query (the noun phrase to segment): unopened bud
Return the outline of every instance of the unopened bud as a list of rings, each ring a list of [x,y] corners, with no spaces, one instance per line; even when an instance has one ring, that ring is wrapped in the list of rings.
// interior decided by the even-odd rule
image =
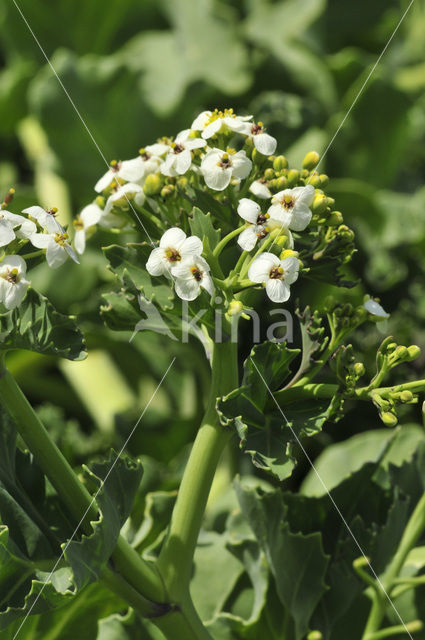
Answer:
[[[323,636],[321,632],[316,630],[311,632],[307,635],[307,640],[323,640]]]
[[[327,197],[323,194],[317,194],[314,198],[311,208],[312,212],[316,214],[321,214],[326,210],[327,206]]]
[[[316,188],[320,188],[322,185],[320,178],[317,174],[310,178],[309,183],[310,184],[314,187]]]
[[[267,168],[264,173],[264,177],[266,180],[270,180],[274,178],[275,174],[272,168]]]
[[[302,167],[306,169],[311,170],[315,168],[318,164],[320,160],[320,155],[315,151],[310,151],[312,152],[307,153],[303,160]]]
[[[100,195],[98,195],[95,200],[95,202],[99,207],[103,209],[105,206],[106,201],[104,196]]]
[[[183,176],[181,176],[177,179],[177,183],[176,183],[179,188],[184,189],[187,187],[188,183],[189,182],[187,177]]]
[[[412,401],[414,397],[411,391],[407,390],[405,390],[401,392],[399,396],[400,401],[404,403],[408,403]]]
[[[393,413],[389,411],[387,411],[380,413],[380,415],[381,419],[385,426],[391,428],[396,426],[398,421],[397,416]]]
[[[174,189],[174,185],[166,185],[161,189],[160,194],[162,198],[167,198],[172,196],[175,188]]]
[[[274,181],[276,185],[276,189],[279,191],[283,190],[284,189],[288,186],[288,180],[286,177],[282,176],[281,176]]]
[[[387,352],[391,352],[395,350],[397,347],[397,343],[393,342],[392,342],[387,345]]]
[[[241,314],[243,310],[243,305],[241,301],[237,300],[233,300],[229,303],[228,312],[229,316],[233,316]]]
[[[291,169],[288,173],[287,177],[289,186],[292,186],[299,181],[300,173],[299,171],[295,169]]]
[[[415,345],[411,345],[407,348],[409,360],[413,360],[419,357],[421,353],[421,350],[419,346]]]
[[[399,359],[405,359],[408,355],[408,351],[407,347],[401,345],[397,347],[394,352],[394,356],[398,358]]]
[[[254,148],[252,152],[251,158],[253,163],[257,165],[262,165],[267,161],[267,157],[261,153],[255,148]]]
[[[343,216],[341,212],[337,211],[332,211],[330,215],[328,217],[325,223],[329,226],[339,226],[343,224]]]
[[[364,364],[360,362],[357,362],[353,364],[353,369],[356,376],[359,377],[363,376],[365,373],[365,368]]]
[[[340,225],[338,228],[338,235],[343,238],[351,242],[354,238],[354,233],[348,226],[344,225]]]
[[[329,176],[328,176],[325,174],[320,174],[320,178],[321,184],[323,187],[327,186],[329,182]]]
[[[161,177],[157,174],[149,174],[146,178],[143,187],[144,193],[148,196],[152,196],[158,194],[161,190],[162,184]]]
[[[280,255],[280,259],[283,260],[290,257],[294,257],[298,258],[299,254],[298,252],[290,249],[285,249],[287,250],[283,250]]]
[[[415,633],[421,631],[424,627],[424,623],[420,620],[417,620],[407,623],[406,627],[407,631],[411,633]]]
[[[279,155],[274,158],[273,165],[273,169],[276,171],[281,171],[282,169],[286,169],[288,166],[288,162],[285,156],[283,155]]]

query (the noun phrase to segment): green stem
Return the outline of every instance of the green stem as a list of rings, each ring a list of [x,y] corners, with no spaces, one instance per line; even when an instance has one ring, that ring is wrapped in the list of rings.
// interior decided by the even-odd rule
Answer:
[[[168,535],[158,560],[158,567],[171,598],[178,603],[184,589],[188,590],[194,553],[205,508],[217,465],[223,450],[230,438],[230,433],[220,425],[216,409],[216,398],[229,392],[238,385],[237,358],[237,345],[228,342],[221,344],[215,343],[213,354],[211,391],[207,409],[193,446],[182,480],[172,517]]]
[[[273,244],[276,237],[276,233],[270,233],[265,239],[260,247],[252,257],[250,261],[245,261],[240,273],[240,278],[241,280],[245,277],[249,270],[250,266],[257,257]]]
[[[422,626],[418,620],[405,626],[403,625],[392,626],[370,634],[365,637],[365,640],[383,640],[383,639],[402,634],[402,635],[406,635],[406,626],[409,633],[414,633],[421,630]]]
[[[81,523],[81,528],[85,533],[90,534],[92,530],[90,521],[98,518],[97,507],[90,494],[80,481],[67,461],[58,448],[54,443],[13,377],[5,367],[4,357],[0,357],[0,402],[11,416],[19,433],[41,468],[48,478],[75,521]],[[112,557],[116,567],[132,586],[144,594],[149,594],[149,598],[159,602],[164,601],[165,597],[163,586],[160,577],[150,565],[140,558],[136,551],[120,536]]]
[[[33,258],[39,257],[45,253],[45,250],[43,249],[39,249],[41,250],[34,251],[25,255],[22,255],[21,257],[26,260]]]
[[[242,226],[240,227],[235,229],[230,232],[225,236],[222,239],[217,245],[214,250],[213,253],[214,256],[217,257],[219,256],[225,247],[231,240],[242,232],[246,227],[247,226]]]

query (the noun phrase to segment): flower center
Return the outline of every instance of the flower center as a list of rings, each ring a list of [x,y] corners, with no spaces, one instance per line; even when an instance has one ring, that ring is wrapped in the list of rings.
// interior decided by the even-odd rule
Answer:
[[[231,109],[224,109],[224,111],[223,111],[216,109],[213,111],[206,124],[209,124],[214,121],[218,119],[222,119],[226,117],[236,118],[236,114],[234,112],[233,108],[229,108]]]
[[[176,154],[178,154],[184,151],[184,146],[178,143],[172,143],[173,152]]]
[[[287,194],[283,196],[281,200],[281,204],[285,209],[290,210],[294,207],[295,203],[295,199],[292,195]]]
[[[251,133],[252,135],[256,135],[262,133],[264,130],[263,123],[261,122],[256,123],[258,124],[253,124],[251,128]]]
[[[57,215],[58,209],[55,207],[54,207],[50,209],[46,209],[46,213],[47,213],[53,217],[55,217]]]
[[[221,157],[217,165],[218,166],[225,169],[230,168],[232,165],[232,163],[228,153],[224,153]]]
[[[266,223],[270,216],[269,215],[269,214],[260,213],[257,218],[257,225],[262,225],[265,223]]]
[[[271,279],[282,279],[284,271],[282,267],[275,266],[270,270],[269,277]]]
[[[82,221],[81,217],[77,217],[73,222],[74,228],[77,230],[82,230],[84,227],[83,221]]]
[[[113,172],[117,172],[120,170],[121,166],[121,162],[115,161],[117,160],[112,160],[110,163],[110,168]]]
[[[199,267],[193,266],[190,270],[194,278],[197,282],[200,282],[202,280],[203,276],[203,274]]]
[[[170,248],[166,249],[165,254],[166,257],[169,262],[176,262],[181,260],[181,256],[179,252],[175,249],[173,248]]]
[[[9,270],[1,276],[7,281],[13,284],[17,284],[20,280],[19,273],[17,268],[13,268],[15,269]]]
[[[141,148],[139,151],[139,153],[142,159],[145,161],[149,160],[151,156],[144,148]]]
[[[54,237],[55,242],[59,244],[59,245],[63,247],[67,244],[67,240],[69,237],[67,233],[59,234],[61,233],[56,233]]]

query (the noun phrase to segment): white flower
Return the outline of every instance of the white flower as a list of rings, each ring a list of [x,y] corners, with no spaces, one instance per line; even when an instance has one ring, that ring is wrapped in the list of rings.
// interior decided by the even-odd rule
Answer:
[[[262,154],[268,156],[272,155],[276,149],[277,143],[276,139],[271,136],[264,131],[263,123],[259,122],[257,124],[253,123],[246,123],[241,132],[253,141],[255,148]]]
[[[202,138],[208,139],[221,131],[222,127],[228,127],[230,130],[238,132],[242,130],[246,122],[253,118],[250,116],[241,117],[234,114],[233,109],[225,109],[223,112],[216,109],[214,112],[209,111],[205,111],[198,115],[192,123],[191,129],[195,131],[202,131]]]
[[[364,302],[364,308],[371,314],[377,317],[382,318],[387,318],[390,316],[389,315],[378,302],[372,299],[369,299]]]
[[[280,221],[283,227],[291,229],[295,231],[302,231],[307,227],[311,219],[312,213],[309,207],[312,203],[315,195],[315,189],[311,184],[306,186],[283,190],[274,195],[272,199],[272,204],[268,211],[270,217]]]
[[[289,240],[288,245],[289,249],[293,247],[293,241],[292,236],[289,230],[283,228],[282,223],[278,220],[271,219],[268,213],[262,213],[260,206],[255,202],[246,198],[242,198],[239,202],[237,213],[250,225],[238,236],[238,243],[241,248],[246,251],[251,251],[255,246],[258,241],[266,237],[268,233],[276,229],[280,230],[282,234],[287,235]]]
[[[18,306],[22,301],[30,283],[25,279],[26,271],[26,264],[23,258],[17,255],[10,256],[6,255],[0,265],[0,300],[9,311]]]
[[[130,206],[130,202],[134,197],[135,204],[142,206],[145,200],[145,195],[141,186],[137,184],[129,182],[117,188],[107,199],[103,215],[106,216],[111,213],[112,209],[116,206],[118,207],[128,205]]]
[[[290,290],[289,286],[298,279],[299,263],[296,257],[291,256],[282,260],[272,253],[263,253],[254,260],[249,269],[248,273],[248,277],[252,282],[265,284],[267,294],[272,301],[279,303],[284,302],[290,298]]]
[[[192,158],[191,151],[206,146],[206,141],[201,138],[189,138],[190,130],[184,130],[177,135],[174,142],[173,142],[164,162],[161,166],[161,174],[172,177],[178,175],[182,175],[188,171],[192,162]]]
[[[221,191],[225,189],[229,184],[232,178],[243,179],[249,175],[252,167],[252,163],[243,150],[236,153],[229,153],[217,148],[212,148],[204,157],[201,164],[201,171],[204,177],[207,186],[214,190]]]
[[[272,194],[268,188],[265,180],[260,179],[255,181],[250,185],[249,190],[255,196],[261,199],[268,199],[272,197]]]
[[[36,232],[36,225],[30,220],[20,215],[14,214],[6,210],[0,210],[0,247],[3,247],[7,245],[17,237],[20,238],[27,238]]]
[[[112,184],[118,186],[121,180],[134,183],[140,182],[147,175],[156,171],[161,163],[161,156],[165,154],[169,149],[169,145],[161,143],[156,143],[139,150],[139,156],[130,160],[122,161],[112,161],[108,170],[98,181],[95,186],[96,192],[100,193],[106,189]]]
[[[49,209],[44,209],[40,206],[35,205],[27,208],[22,211],[33,218],[38,222],[40,226],[52,233],[56,232],[63,233],[64,230],[60,223],[56,220],[56,216],[58,211],[56,207]],[[36,230],[34,228],[33,234]]]
[[[176,266],[173,272],[175,279],[175,291],[180,298],[187,301],[192,301],[200,295],[202,287],[212,296],[214,289],[212,278],[209,273],[210,268],[207,262],[197,254],[184,260]]]
[[[75,262],[79,265],[79,261],[75,253],[69,243],[69,235],[63,231],[61,232],[37,233],[31,236],[30,241],[36,247],[42,249],[46,249],[46,257],[48,265],[52,268],[57,268],[63,264],[69,256]]]
[[[79,254],[83,254],[85,249],[86,241],[86,230],[97,224],[101,217],[102,217],[103,211],[97,204],[93,203],[84,207],[80,214],[73,222],[74,228],[75,228],[74,243],[76,250]]]
[[[196,236],[186,237],[184,230],[174,227],[165,232],[161,238],[159,246],[152,251],[146,265],[147,271],[154,276],[167,275],[174,274],[174,270],[183,260],[200,257],[203,249],[202,240]]]

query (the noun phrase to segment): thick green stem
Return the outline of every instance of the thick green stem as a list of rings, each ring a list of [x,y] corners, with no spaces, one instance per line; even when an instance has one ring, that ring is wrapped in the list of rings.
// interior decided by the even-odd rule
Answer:
[[[173,513],[168,535],[158,560],[158,568],[163,578],[168,592],[172,599],[178,603],[184,590],[188,591],[194,553],[210,489],[221,454],[230,437],[230,433],[220,425],[216,409],[216,398],[230,392],[238,384],[237,357],[237,345],[227,342],[214,344],[210,398],[206,412],[192,449],[184,474]]]
[[[37,462],[52,484],[74,520],[81,525],[82,530],[86,533],[92,532],[90,521],[98,517],[96,504],[93,500],[91,495],[80,481],[67,461],[58,448],[53,442],[46,430],[13,377],[5,367],[3,358],[1,358],[0,367],[0,402],[13,419],[17,429],[28,448],[34,456]],[[116,567],[134,588],[147,595],[150,599],[160,602],[164,602],[165,594],[160,577],[150,565],[141,559],[135,550],[120,536],[112,557]]]
[[[231,240],[242,232],[246,227],[245,225],[231,231],[225,236],[221,240],[214,249],[213,255],[218,258],[223,250]]]

